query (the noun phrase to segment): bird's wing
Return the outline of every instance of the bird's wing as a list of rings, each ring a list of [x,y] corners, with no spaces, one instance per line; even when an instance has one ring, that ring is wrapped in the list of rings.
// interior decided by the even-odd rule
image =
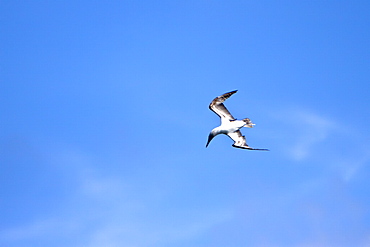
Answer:
[[[253,148],[247,145],[245,136],[243,136],[241,132],[239,130],[235,132],[231,132],[227,134],[233,141],[234,139],[234,143],[232,146],[236,148],[239,148],[251,150],[270,151],[267,149],[263,149]]]
[[[210,103],[209,108],[219,116],[222,118],[226,118],[230,120],[235,120],[235,119],[227,109],[224,105],[223,102],[227,99],[232,95],[238,91],[236,90],[234,91],[229,92],[217,97]]]
[[[238,131],[228,133],[227,135],[231,138],[234,142],[233,146],[244,147],[249,147],[246,142],[246,140],[245,136],[242,135],[241,131],[238,130]]]

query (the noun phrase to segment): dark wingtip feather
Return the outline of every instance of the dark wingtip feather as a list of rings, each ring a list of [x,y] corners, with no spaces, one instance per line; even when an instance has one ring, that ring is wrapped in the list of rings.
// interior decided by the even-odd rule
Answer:
[[[240,146],[232,145],[233,147],[238,148],[250,150],[261,151],[271,151],[268,149],[264,149],[254,148],[247,146]]]

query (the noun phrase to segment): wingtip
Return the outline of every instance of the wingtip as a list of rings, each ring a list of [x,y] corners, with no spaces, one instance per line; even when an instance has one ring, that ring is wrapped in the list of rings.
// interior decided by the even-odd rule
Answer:
[[[250,150],[263,151],[271,151],[269,149],[255,148],[250,148]]]
[[[233,147],[238,148],[249,150],[262,151],[271,151],[268,149],[253,148],[252,147],[248,146],[242,146],[232,145]]]
[[[223,94],[224,95],[229,95],[229,97],[233,94],[237,92],[239,90],[232,90],[234,91],[230,91]]]

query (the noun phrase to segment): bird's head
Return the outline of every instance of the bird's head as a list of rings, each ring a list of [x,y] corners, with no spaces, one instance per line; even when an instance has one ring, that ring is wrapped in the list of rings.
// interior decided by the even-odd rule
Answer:
[[[207,148],[212,139],[216,136],[213,131],[211,131],[208,137],[208,140],[206,146]]]

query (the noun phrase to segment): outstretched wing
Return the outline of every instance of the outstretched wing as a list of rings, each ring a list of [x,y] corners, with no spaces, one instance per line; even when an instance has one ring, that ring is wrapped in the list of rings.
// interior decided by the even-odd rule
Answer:
[[[247,145],[245,135],[244,137],[238,129],[238,131],[229,133],[227,134],[233,141],[234,139],[234,143],[232,146],[236,148],[239,148],[251,150],[270,151],[267,149],[263,149],[253,148]]]
[[[225,118],[231,120],[235,120],[235,119],[227,109],[224,105],[223,102],[227,99],[232,95],[238,91],[236,90],[234,91],[229,92],[217,97],[210,103],[209,108],[219,116],[222,118]]]

